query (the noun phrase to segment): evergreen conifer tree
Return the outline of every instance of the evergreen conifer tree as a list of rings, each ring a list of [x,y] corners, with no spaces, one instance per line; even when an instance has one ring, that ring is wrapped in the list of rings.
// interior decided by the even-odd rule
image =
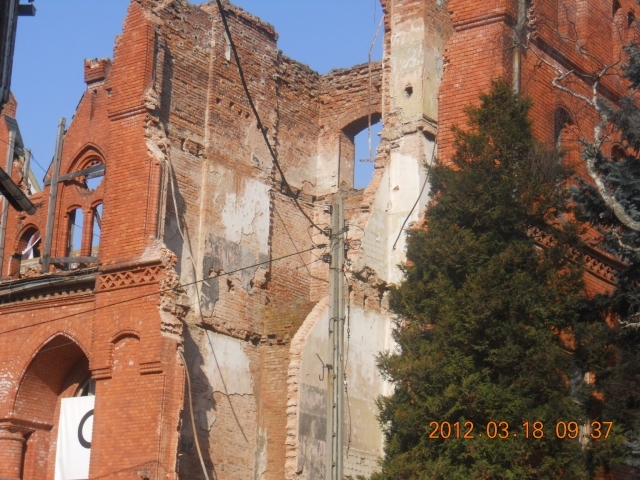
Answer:
[[[550,166],[557,165],[558,156],[545,163],[544,156],[536,144],[528,117],[529,102],[514,94],[504,81],[494,83],[489,94],[481,95],[481,106],[467,108],[470,131],[455,130],[457,151],[450,166],[440,164],[430,168],[432,202],[425,215],[425,227],[408,232],[407,263],[403,266],[404,280],[391,291],[391,307],[397,315],[394,337],[398,348],[379,357],[380,372],[396,387],[392,396],[379,398],[380,418],[386,439],[382,472],[373,479],[589,479],[602,456],[593,457],[593,441],[585,447],[576,439],[557,439],[555,429],[557,421],[589,422],[589,386],[580,381],[591,360],[602,356],[603,344],[590,344],[585,339],[606,329],[598,319],[586,322],[581,266],[570,258],[570,247],[576,243],[575,227],[568,221],[559,221],[566,199],[561,190],[562,176]],[[525,233],[533,226],[542,227],[558,239],[554,246],[541,248]],[[606,440],[608,460],[617,461],[620,436]],[[533,422],[543,423],[544,437],[533,438]]]
[[[609,129],[604,140],[617,139],[619,144],[614,147],[611,155],[605,155],[602,148],[604,142],[584,141],[583,160],[593,162],[595,173],[602,181],[610,198],[608,203],[595,185],[583,181],[572,189],[578,207],[577,218],[587,222],[603,235],[603,240],[599,247],[623,260],[625,267],[618,275],[616,290],[610,295],[596,298],[593,311],[613,319],[614,327],[608,330],[606,342],[611,346],[610,351],[616,355],[601,359],[595,368],[596,386],[601,395],[597,408],[616,423],[628,439],[626,461],[639,470],[640,464],[640,288],[640,178],[640,111],[637,94],[640,87],[640,48],[634,43],[624,48],[627,55],[627,63],[621,69],[629,85],[629,94],[621,99],[617,108],[599,98],[598,107],[603,129]],[[618,213],[610,206],[617,203]]]

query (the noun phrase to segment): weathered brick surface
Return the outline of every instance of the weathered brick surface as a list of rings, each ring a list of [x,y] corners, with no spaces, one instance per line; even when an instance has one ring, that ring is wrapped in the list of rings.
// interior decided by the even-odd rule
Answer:
[[[549,2],[533,2],[529,15],[530,50],[523,50],[521,81],[523,95],[533,100],[532,115],[535,135],[547,146],[555,146],[560,142],[566,151],[565,161],[576,169],[576,173],[589,181],[584,164],[579,157],[578,136],[590,137],[596,119],[593,111],[581,101],[553,87],[552,82],[557,73],[540,59],[582,72],[598,71],[597,65],[611,64],[621,58],[621,42],[632,34],[621,20],[622,12],[632,12],[638,7],[631,2],[620,2],[621,8],[613,13],[613,2],[600,2],[569,0],[558,0]],[[451,126],[465,127],[464,105],[478,104],[478,93],[488,90],[491,79],[503,77],[512,82],[513,75],[512,54],[512,30],[516,1],[497,2],[489,8],[484,4],[481,9],[463,0],[449,0],[448,6],[455,32],[446,46],[447,65],[440,94],[439,159],[446,162],[454,150]],[[615,260],[594,251],[593,255],[598,266],[589,267],[585,280],[589,294],[611,290],[613,283],[604,272],[620,266]],[[624,93],[624,85],[615,69],[603,80],[602,94],[612,102]],[[591,96],[590,86],[571,77],[563,83],[581,95]],[[586,237],[591,241],[598,241],[595,232],[589,232]],[[580,54],[577,45],[584,45],[585,54]]]
[[[86,91],[64,138],[61,175],[104,162],[107,171],[101,186],[90,192],[79,178],[61,183],[56,204],[52,256],[67,256],[70,211],[81,207],[85,218],[81,255],[91,255],[93,215],[98,204],[104,204],[98,265],[54,266],[45,278],[35,261],[26,269],[19,256],[36,228],[44,236],[50,188],[30,196],[38,211],[33,217],[10,211],[0,286],[0,478],[53,478],[59,399],[75,394],[89,375],[96,381],[96,404],[90,478],[203,478],[195,441],[197,437],[207,471],[218,479],[276,479],[313,478],[300,446],[300,410],[308,399],[300,387],[319,366],[309,338],[325,325],[329,270],[320,258],[328,239],[311,226],[301,210],[321,227],[329,225],[328,205],[342,188],[349,226],[349,301],[371,331],[387,331],[378,341],[379,350],[389,348],[387,283],[398,277],[396,264],[403,259],[402,229],[415,222],[428,197],[422,197],[413,211],[436,135],[439,160],[446,162],[453,151],[452,125],[464,126],[463,106],[476,103],[493,78],[512,76],[512,33],[517,1],[385,0],[383,61],[320,74],[280,53],[273,27],[239,8],[223,2],[250,93],[292,192],[284,186],[248,101],[215,2],[197,7],[182,1],[132,0],[112,58],[85,62]],[[575,22],[576,38],[595,41],[592,53],[607,62],[631,34],[624,21],[637,6],[629,0],[615,13],[607,2],[557,0],[533,3],[537,29],[536,52],[588,69],[593,65],[558,34],[572,33],[555,4],[569,3],[568,19]],[[545,143],[561,142],[568,152],[567,161],[579,163],[575,134],[576,122],[560,121],[559,109],[580,114],[580,127],[594,121],[593,116],[550,86],[553,73],[531,51],[522,53],[522,90],[535,101],[532,113],[536,135]],[[353,191],[354,135],[367,126],[369,117],[384,124],[373,180],[365,190]],[[589,293],[611,290],[616,260],[592,251],[586,283]],[[361,452],[368,465],[347,463],[354,473],[373,471],[380,446]],[[624,91],[624,84],[614,76],[605,81],[604,91],[613,100]],[[364,412],[371,405],[378,391],[352,392]],[[377,375],[372,353],[365,363],[353,367],[356,374]],[[0,120],[0,162],[6,158],[7,124]],[[192,427],[185,367],[191,378],[196,437]],[[24,187],[18,151],[11,177]],[[3,112],[15,118],[17,104],[13,98]],[[599,27],[607,13],[612,19],[604,33]]]
[[[189,413],[183,363],[176,354],[182,344],[192,378],[197,434],[207,468],[219,478],[284,478],[289,342],[327,286],[327,264],[318,264],[307,222],[282,185],[245,94],[215,3],[198,7],[177,1],[161,3],[133,0],[112,58],[85,62],[86,91],[65,136],[60,169],[61,176],[101,162],[107,169],[101,185],[91,192],[80,177],[60,184],[55,210],[52,257],[68,256],[70,212],[80,207],[85,217],[80,255],[91,256],[95,207],[104,205],[97,265],[51,266],[52,283],[33,290],[42,276],[36,261],[27,273],[19,256],[35,230],[45,235],[50,186],[30,198],[38,208],[36,215],[10,214],[3,276],[17,283],[19,294],[3,295],[0,310],[0,421],[7,468],[19,478],[53,478],[60,399],[75,394],[90,374],[96,382],[96,403],[90,477],[202,478]],[[250,92],[280,163],[306,214],[326,222],[328,216],[310,203],[318,192],[329,193],[317,180],[325,134],[341,140],[339,159],[344,168],[353,170],[353,136],[371,111],[375,121],[380,113],[380,65],[361,66],[321,76],[278,51],[274,28],[238,8],[225,3],[229,22]],[[218,347],[237,356],[235,364],[222,355],[220,373],[214,366]],[[208,276],[234,271],[253,264],[261,265],[204,282]],[[12,177],[23,183],[18,156]],[[16,101],[6,105],[5,113],[15,117]],[[0,121],[0,137],[6,141],[10,133]],[[6,145],[0,144],[0,155],[6,155]],[[266,265],[264,261],[288,257]]]

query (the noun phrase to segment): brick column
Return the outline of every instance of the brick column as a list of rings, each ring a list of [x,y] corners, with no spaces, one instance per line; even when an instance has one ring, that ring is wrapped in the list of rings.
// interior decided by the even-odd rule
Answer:
[[[84,219],[82,240],[81,247],[81,256],[91,256],[91,249],[93,236],[94,210],[90,209],[84,212]]]
[[[21,480],[21,472],[25,439],[23,433],[10,426],[11,425],[0,425],[0,480]]]

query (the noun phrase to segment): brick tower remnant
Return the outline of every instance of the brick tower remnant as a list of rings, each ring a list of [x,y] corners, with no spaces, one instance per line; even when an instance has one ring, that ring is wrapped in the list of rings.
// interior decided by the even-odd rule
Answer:
[[[64,137],[52,228],[51,268],[44,273],[39,262],[51,195],[51,170],[47,175],[43,191],[29,195],[38,210],[32,217],[10,211],[0,286],[0,475],[4,478],[54,478],[61,399],[96,393],[89,478],[204,478],[191,422],[192,407],[198,443],[210,479],[284,478],[286,469],[314,478],[310,470],[324,459],[322,432],[298,412],[324,415],[324,405],[310,405],[324,384],[307,394],[304,378],[320,374],[315,353],[326,356],[327,291],[328,265],[317,260],[325,249],[312,247],[328,240],[311,226],[282,183],[250,107],[216,3],[194,6],[184,1],[132,0],[112,59],[85,61],[87,88]],[[357,207],[369,208],[373,194],[353,190],[354,135],[364,128],[369,112],[375,120],[381,117],[381,64],[362,65],[321,75],[281,54],[273,27],[225,1],[225,11],[252,99],[298,204],[317,225],[328,222],[325,208],[340,187],[351,196],[352,222],[365,225]],[[353,295],[371,318],[353,329],[352,357],[365,356],[367,367],[350,360],[353,431],[350,473],[370,473],[381,450],[381,438],[375,419],[374,397],[384,390],[373,360],[389,335],[384,295],[384,277],[360,267],[367,274]],[[298,436],[316,447],[318,455],[299,455]],[[28,180],[20,173],[23,158],[16,158],[13,179],[26,188]],[[189,393],[185,375],[188,370],[191,386]],[[0,122],[0,135],[9,138]]]

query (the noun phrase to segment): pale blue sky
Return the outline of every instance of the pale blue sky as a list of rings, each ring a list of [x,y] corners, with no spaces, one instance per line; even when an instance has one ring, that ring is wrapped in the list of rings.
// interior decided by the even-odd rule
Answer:
[[[25,144],[32,149],[35,160],[33,167],[38,179],[42,179],[53,155],[57,124],[60,117],[66,117],[68,124],[85,88],[83,80],[83,59],[112,57],[115,36],[120,33],[129,0],[35,0],[37,11],[36,17],[20,17],[18,26],[12,83],[12,89],[18,101],[18,119]],[[367,54],[382,13],[379,0],[234,0],[235,4],[274,25],[279,35],[278,47],[288,56],[304,63],[322,74],[334,68],[343,68],[367,61]],[[356,186],[362,186],[368,182],[374,166],[356,161]],[[358,136],[356,159],[369,157],[365,131]],[[379,37],[373,56],[374,60],[381,58],[381,42]]]

